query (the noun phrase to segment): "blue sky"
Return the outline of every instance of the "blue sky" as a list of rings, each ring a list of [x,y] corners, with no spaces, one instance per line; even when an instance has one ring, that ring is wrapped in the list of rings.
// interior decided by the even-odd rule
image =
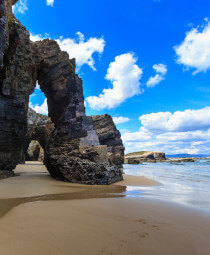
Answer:
[[[115,120],[117,126],[121,131],[126,148],[126,152],[140,150],[147,150],[164,151],[168,153],[201,153],[210,154],[210,110],[209,106],[210,94],[210,30],[209,15],[210,3],[206,0],[195,1],[179,0],[174,1],[134,0],[127,1],[123,0],[79,0],[75,1],[63,0],[21,0],[14,8],[15,15],[30,32],[33,40],[49,37],[57,40],[63,50],[67,50],[71,58],[76,56],[78,65],[77,72],[83,78],[84,93],[86,100],[86,113],[90,115],[109,113]],[[44,96],[38,88],[34,93],[30,100],[32,106],[38,111],[44,113],[47,107]]]

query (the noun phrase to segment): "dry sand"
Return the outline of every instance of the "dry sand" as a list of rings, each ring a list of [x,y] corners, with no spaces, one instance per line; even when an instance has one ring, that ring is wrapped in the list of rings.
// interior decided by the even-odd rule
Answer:
[[[7,255],[78,255],[82,254],[91,255],[100,254],[125,255],[170,255],[210,255],[210,217],[177,205],[155,201],[141,197],[137,198],[124,197],[125,186],[114,185],[101,187],[76,185],[58,182],[50,178],[42,164],[33,164],[17,167],[16,172],[22,172],[21,176],[1,181],[0,190],[0,206],[7,204],[7,209],[0,219],[0,255]],[[130,183],[130,185],[157,185],[157,183],[144,178],[135,178],[127,176],[121,184]],[[0,212],[4,209],[0,207]]]

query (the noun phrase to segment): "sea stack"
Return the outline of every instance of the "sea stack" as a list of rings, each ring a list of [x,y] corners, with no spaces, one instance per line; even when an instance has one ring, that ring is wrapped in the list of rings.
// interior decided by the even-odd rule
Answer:
[[[85,112],[82,79],[75,73],[76,64],[74,59],[70,59],[68,54],[62,51],[56,41],[48,39],[36,42],[31,42],[29,33],[26,29],[15,17],[12,12],[12,6],[18,0],[1,0],[0,7],[0,169],[1,173],[12,173],[12,171],[21,160],[27,144],[29,144],[35,134],[38,140],[44,141],[44,145],[40,143],[44,150],[44,162],[51,176],[59,180],[76,183],[89,184],[110,184],[122,180],[122,173],[121,168],[124,156],[124,149],[120,135],[111,119],[107,114],[106,118],[112,123],[108,127],[106,136],[102,135],[103,131],[100,131],[100,122],[102,122],[101,127],[104,128],[104,117],[94,117],[86,116]],[[38,121],[33,127],[33,131],[27,120],[28,112],[29,96],[33,93],[37,80],[47,99],[50,120],[43,118],[46,122],[45,127]]]

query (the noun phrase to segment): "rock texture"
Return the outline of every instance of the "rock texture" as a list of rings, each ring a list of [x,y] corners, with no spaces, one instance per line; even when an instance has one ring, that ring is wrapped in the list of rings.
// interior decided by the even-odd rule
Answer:
[[[165,161],[166,159],[165,153],[163,152],[156,152],[154,153],[155,155],[155,160],[160,162],[161,161]]]
[[[7,31],[8,27],[6,15],[6,7],[5,2],[6,1],[2,0],[0,2],[0,68],[4,67],[3,66],[3,53],[7,46],[8,41],[7,40]]]
[[[102,115],[92,116],[93,122],[99,138],[100,144],[105,145],[107,146],[108,152],[108,159],[110,163],[118,166],[123,167],[122,166],[124,162],[124,151],[125,149],[122,142],[120,132],[117,130],[113,120],[110,115],[106,114]]]
[[[36,113],[34,110],[29,107],[28,112],[28,129],[25,140],[24,148],[27,149],[29,144],[32,140],[37,140],[42,148],[45,150],[48,144],[51,134],[54,129],[54,125],[51,120],[52,119],[44,115]]]
[[[57,179],[65,181],[89,184],[109,184],[118,181],[122,179],[122,174],[118,165],[122,164],[121,159],[123,152],[119,145],[120,135],[113,124],[109,124],[110,126],[106,132],[112,132],[112,138],[106,138],[106,136],[97,131],[97,121],[95,122],[92,117],[86,116],[85,112],[82,81],[75,72],[75,59],[70,59],[67,53],[61,51],[57,43],[49,39],[37,42],[30,42],[29,33],[25,28],[14,16],[12,12],[12,6],[17,0],[1,0],[0,5],[0,33],[1,37],[0,42],[0,171],[9,171],[14,169],[18,162],[22,161],[25,150],[31,139],[38,140],[45,152],[45,157],[44,162],[51,175]],[[44,124],[31,124],[27,125],[27,119],[29,96],[34,90],[37,79],[47,99],[50,120],[43,118]],[[49,131],[49,136],[45,133]],[[116,138],[116,144],[113,143]]]
[[[21,153],[21,158],[19,162],[20,163],[24,165],[25,161],[31,160],[29,155],[27,151],[31,142],[31,141],[35,140],[39,143],[41,147],[42,153],[43,155],[43,150],[46,148],[51,134],[54,129],[54,125],[49,117],[46,116],[41,114],[36,113],[34,110],[29,107],[28,109],[27,120],[27,127],[28,127],[24,142]],[[42,154],[42,160],[40,161],[43,161],[44,157]]]
[[[15,1],[3,1],[3,6],[6,6],[5,12],[6,22],[5,29],[1,30],[0,34],[3,34],[3,39],[1,38],[2,43],[1,50],[1,56],[3,56],[3,62],[0,69],[0,170],[10,170],[14,169],[21,155],[21,152],[27,128],[27,108],[29,96],[33,91],[34,88],[33,83],[33,75],[34,69],[31,52],[31,43],[29,39],[29,34],[26,30],[14,17],[12,13],[12,8],[11,4]]]

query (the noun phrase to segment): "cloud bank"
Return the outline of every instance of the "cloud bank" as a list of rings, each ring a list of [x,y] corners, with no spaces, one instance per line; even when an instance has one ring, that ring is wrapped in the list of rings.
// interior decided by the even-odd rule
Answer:
[[[194,154],[199,153],[210,153],[210,107],[206,107],[198,110],[194,110],[188,109],[184,111],[178,111],[174,113],[166,112],[161,112],[148,114],[140,116],[139,120],[140,120],[142,126],[140,128],[138,132],[125,132],[122,136],[123,141],[126,147],[127,152],[133,151],[144,150],[159,151],[163,151],[169,154],[175,153],[190,153]]]
[[[205,107],[205,108],[197,110],[190,110],[190,109],[183,111],[178,111],[174,113],[166,112],[151,113],[151,114],[142,115],[139,119],[144,127],[148,130],[152,131],[153,132],[164,132],[169,131],[167,132],[176,131],[181,132],[198,130],[202,130],[210,127],[210,107]]]

